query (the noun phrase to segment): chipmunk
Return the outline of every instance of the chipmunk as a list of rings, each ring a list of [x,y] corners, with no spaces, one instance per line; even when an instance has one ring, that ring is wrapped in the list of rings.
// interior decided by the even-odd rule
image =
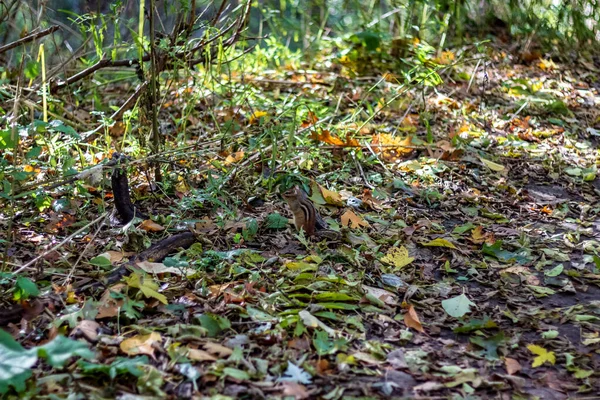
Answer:
[[[340,233],[328,230],[329,226],[322,218],[313,204],[309,199],[306,193],[299,187],[296,186],[281,194],[287,203],[293,215],[294,223],[297,230],[303,229],[308,236],[314,236],[317,230],[323,230],[317,236],[333,236],[331,235],[321,235],[326,232],[336,234],[336,239],[339,239]]]

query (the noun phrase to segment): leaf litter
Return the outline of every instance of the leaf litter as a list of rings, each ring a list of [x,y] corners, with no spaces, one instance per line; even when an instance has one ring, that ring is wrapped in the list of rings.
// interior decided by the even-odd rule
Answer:
[[[546,62],[517,68],[510,62],[497,62],[496,78],[485,91],[486,105],[459,75],[474,70],[458,66],[454,90],[444,85],[422,97],[417,89],[408,90],[400,100],[391,93],[402,88],[392,80],[375,88],[342,74],[319,74],[318,81],[344,80],[335,91],[310,81],[298,89],[312,108],[290,143],[292,152],[260,136],[275,127],[273,108],[281,89],[248,91],[248,101],[255,102],[254,111],[217,102],[213,110],[220,123],[242,124],[223,149],[209,148],[174,157],[169,194],[148,196],[139,169],[129,168],[137,207],[154,216],[125,227],[112,226],[74,238],[51,257],[46,254],[41,276],[22,278],[6,303],[18,302],[25,311],[41,286],[51,293],[43,312],[25,313],[9,319],[10,307],[0,313],[6,328],[27,349],[3,334],[0,369],[19,392],[36,379],[43,394],[54,390],[51,381],[42,379],[45,360],[57,377],[66,361],[79,374],[62,378],[79,380],[101,397],[110,393],[165,394],[172,396],[185,384],[202,393],[270,393],[298,398],[354,396],[455,396],[471,393],[485,399],[515,392],[525,397],[539,396],[540,390],[554,397],[595,395],[600,384],[600,243],[596,137],[597,113],[583,98],[600,102],[589,75],[580,74],[579,66]],[[11,263],[21,265],[78,228],[82,221],[94,219],[96,210],[76,195],[68,211],[46,210],[27,223],[16,221],[19,242],[11,244]],[[200,240],[188,249],[178,249],[160,263],[145,259],[134,272],[99,295],[74,293],[72,283],[106,271],[144,249],[178,225],[194,226]],[[343,243],[316,242],[292,230],[291,216],[272,184],[284,186],[292,181],[311,188],[316,207],[343,235]],[[354,115],[354,93],[365,103],[372,102],[381,111],[369,121],[344,121]],[[263,79],[296,79],[301,71],[263,71]],[[188,119],[193,133],[208,125],[201,110]],[[85,337],[69,339],[61,336],[67,325],[85,332]],[[339,116],[322,99],[340,97]],[[80,257],[89,262],[77,264],[73,282],[63,278]],[[111,376],[110,388],[100,385],[99,373]],[[182,106],[175,97],[163,114]],[[99,196],[91,204],[109,205],[110,200]],[[326,116],[334,116],[327,128],[319,126]],[[8,384],[0,383],[0,393],[10,390]],[[546,90],[560,83],[562,92]],[[53,299],[69,292],[66,302]],[[277,158],[277,165],[267,166],[270,157]],[[520,108],[523,100],[533,106]],[[562,69],[564,80],[554,72]]]

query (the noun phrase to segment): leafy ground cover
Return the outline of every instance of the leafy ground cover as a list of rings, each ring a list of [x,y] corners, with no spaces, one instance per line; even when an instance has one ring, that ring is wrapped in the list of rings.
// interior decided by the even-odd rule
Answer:
[[[58,172],[53,166],[35,161],[41,152],[63,153],[63,170],[85,168],[97,179],[50,186],[3,204],[2,232],[15,232],[13,240],[5,240],[5,260],[21,277],[4,276],[6,310],[0,315],[12,337],[0,335],[0,391],[27,396],[85,393],[89,398],[109,398],[126,394],[179,398],[222,395],[234,398],[374,398],[393,396],[433,398],[561,398],[595,396],[598,390],[600,297],[598,141],[598,65],[589,60],[566,64],[541,58],[524,63],[493,43],[482,53],[461,50],[437,55],[411,44],[431,69],[414,68],[408,78],[377,72],[382,65],[361,55],[319,54],[309,70],[297,55],[279,47],[256,51],[228,73],[202,70],[165,84],[160,119],[168,150],[151,158],[144,156],[143,145],[133,139],[128,123],[108,124],[99,142],[74,157],[60,145],[78,132],[57,120],[23,128],[53,140],[31,142],[23,177],[25,189],[49,182]],[[192,226],[199,242],[156,263],[149,259],[118,283],[100,291],[78,293],[75,288],[95,280],[148,246]],[[294,184],[303,185],[331,227],[342,233],[342,242],[316,242],[295,231],[279,191]],[[137,209],[147,216],[124,226],[114,216],[108,175],[91,168],[108,160],[115,150],[133,157],[125,165]],[[115,98],[126,98],[134,88],[118,83],[108,86]],[[91,121],[95,99],[88,99],[78,120]],[[150,169],[161,164],[164,182],[156,183]],[[15,299],[25,307],[14,310]]]

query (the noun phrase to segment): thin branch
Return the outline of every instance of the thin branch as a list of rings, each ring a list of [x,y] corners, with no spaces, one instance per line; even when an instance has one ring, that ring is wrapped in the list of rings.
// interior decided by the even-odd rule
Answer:
[[[13,42],[0,47],[0,54],[11,49],[19,46],[25,43],[32,41],[36,39],[50,34],[59,29],[59,26],[56,25],[41,31],[33,33]]]

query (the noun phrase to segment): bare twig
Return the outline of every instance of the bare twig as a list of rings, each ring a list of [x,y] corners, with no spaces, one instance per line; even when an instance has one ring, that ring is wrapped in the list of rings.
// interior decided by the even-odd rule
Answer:
[[[41,31],[33,33],[13,42],[0,47],[0,54],[11,49],[19,46],[25,43],[32,41],[36,39],[50,34],[59,29],[59,26],[56,25]]]

